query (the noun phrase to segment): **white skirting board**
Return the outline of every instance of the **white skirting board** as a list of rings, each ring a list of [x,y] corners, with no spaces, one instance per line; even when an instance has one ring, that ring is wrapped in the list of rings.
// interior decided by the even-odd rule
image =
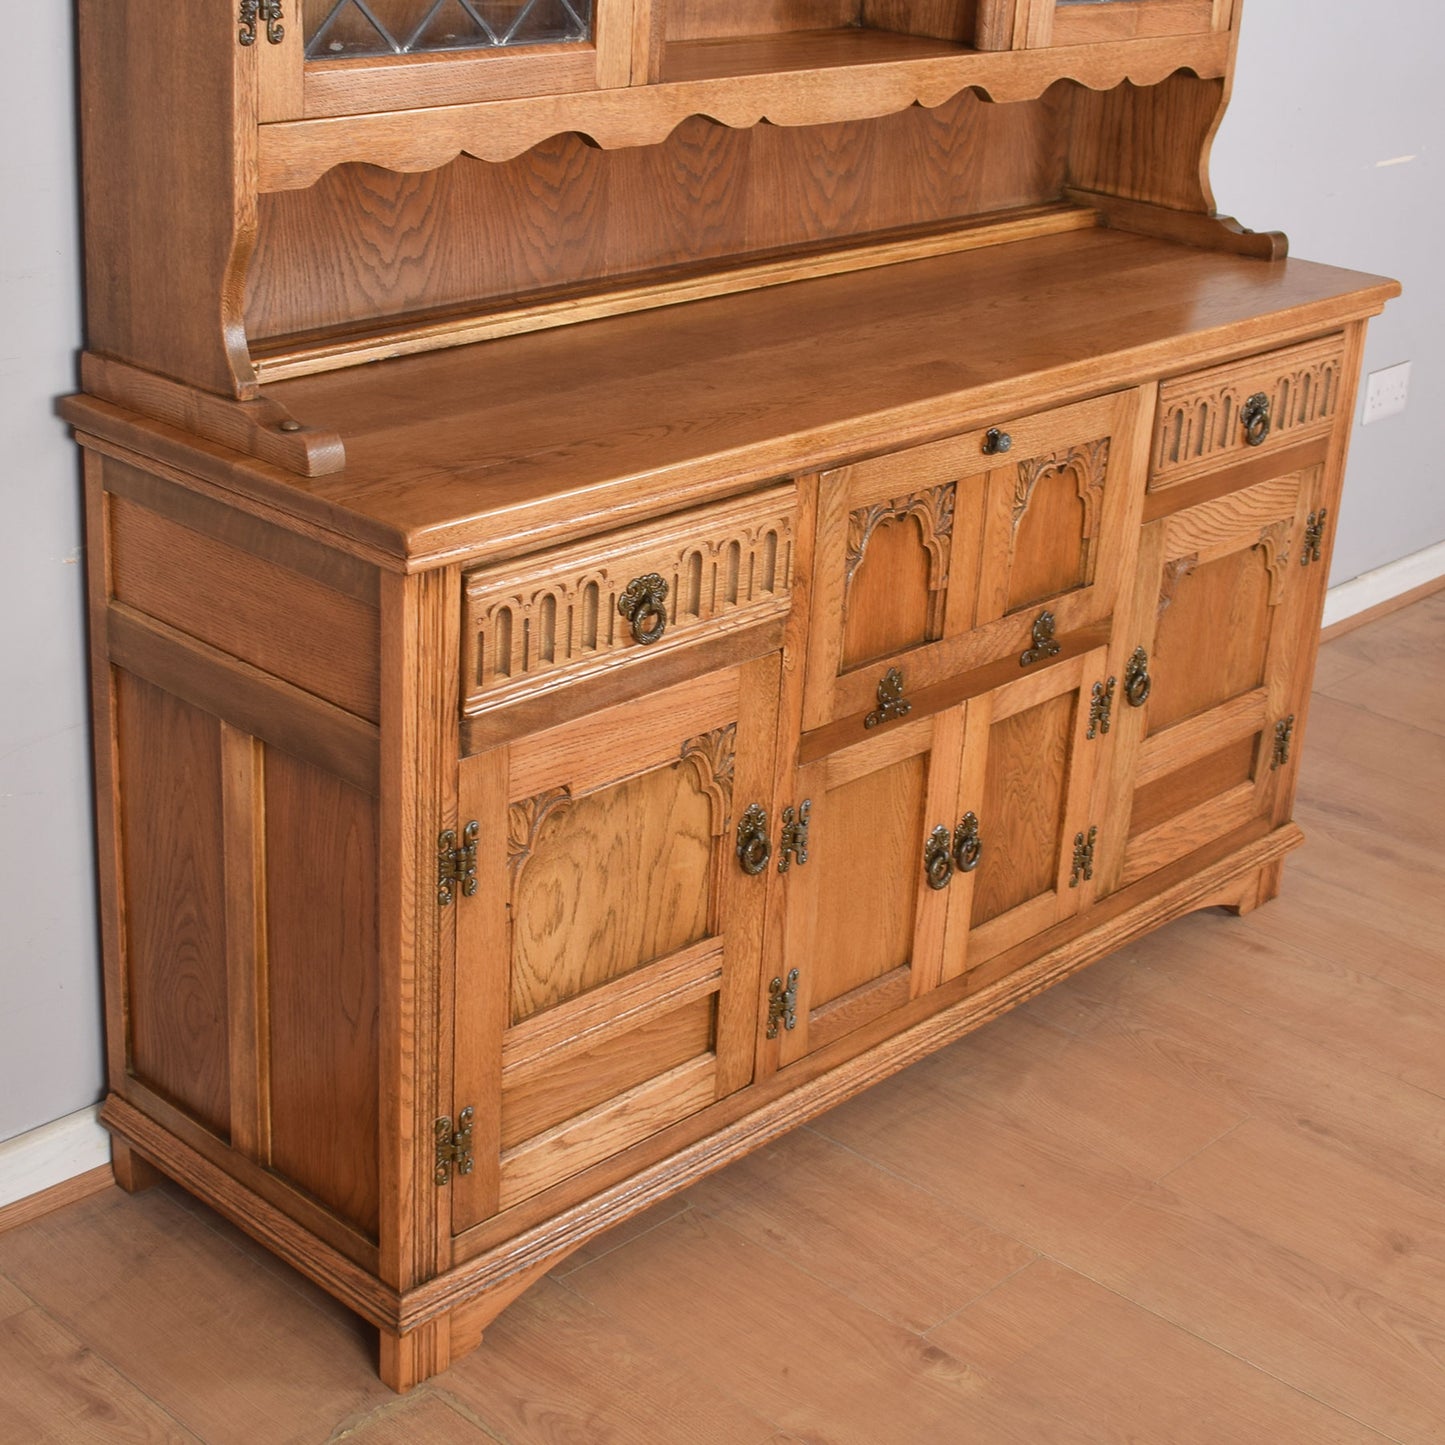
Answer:
[[[91,1106],[0,1143],[0,1208],[37,1194],[111,1162],[110,1135],[98,1121],[98,1106]]]
[[[38,1193],[110,1162],[110,1138],[98,1121],[98,1106],[93,1106],[0,1143],[0,1208]],[[1445,576],[1445,541],[1333,587],[1327,594],[1323,622],[1327,627]]]
[[[1445,576],[1445,541],[1332,587],[1327,593],[1322,624],[1327,627],[1357,615]]]

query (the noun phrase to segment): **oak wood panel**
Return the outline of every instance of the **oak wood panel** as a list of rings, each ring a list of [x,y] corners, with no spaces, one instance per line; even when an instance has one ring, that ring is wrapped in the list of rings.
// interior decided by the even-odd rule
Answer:
[[[121,862],[129,1069],[226,1139],[230,1125],[229,1041],[222,836],[222,760],[220,726],[214,718],[127,672],[116,672],[117,751],[123,836]]]
[[[710,995],[643,1022],[633,1030],[591,1048],[571,1051],[565,1059],[550,1059],[547,1067],[523,1078],[521,1068],[503,1074],[501,1147],[505,1150],[650,1079],[667,1073],[697,1056],[711,1051],[714,1040],[714,1001]]]
[[[118,668],[134,673],[245,732],[338,774],[356,786],[372,792],[377,788],[379,767],[377,727],[163,624],[151,620],[121,604],[112,603],[106,613],[106,631],[111,659]]]
[[[857,24],[862,0],[738,0],[722,8],[703,0],[664,0],[667,40],[672,41],[731,35],[759,35],[789,30],[815,30]]]
[[[846,592],[839,665],[848,671],[930,640],[930,623],[936,610],[930,605],[938,592],[929,586],[934,569],[923,544],[923,524],[917,517],[888,517],[874,529]]]
[[[1250,734],[1189,762],[1185,767],[1162,776],[1136,790],[1129,820],[1130,837],[1151,831],[1170,818],[1193,810],[1215,796],[1229,793],[1251,782],[1260,746],[1259,734]]]
[[[287,569],[232,548],[117,496],[110,508],[112,588],[116,599],[372,722],[379,717],[376,609]]]
[[[862,13],[863,23],[868,26],[973,43],[977,18],[978,0],[863,0]]]
[[[1063,107],[1051,100],[996,108],[965,92],[933,112],[915,109],[876,121],[797,129],[733,130],[698,117],[685,120],[659,146],[604,152],[571,135],[557,136],[514,160],[492,165],[464,156],[438,170],[406,175],[363,165],[339,166],[309,189],[262,196],[258,250],[247,279],[247,332],[260,349],[271,339],[439,311],[516,305],[519,298],[557,293],[575,301],[579,290],[684,267],[686,273],[751,256],[760,258],[901,228],[934,225],[1051,200],[1063,185]]]
[[[1054,4],[1050,45],[1096,44],[1145,36],[1172,35],[1207,32],[1214,28],[1216,0],[1112,0],[1105,4]]]
[[[311,766],[270,748],[265,759],[265,831],[270,1072],[270,1163],[375,1238],[379,1224],[378,1140],[379,1100],[379,989],[377,939],[377,821],[375,800]]]

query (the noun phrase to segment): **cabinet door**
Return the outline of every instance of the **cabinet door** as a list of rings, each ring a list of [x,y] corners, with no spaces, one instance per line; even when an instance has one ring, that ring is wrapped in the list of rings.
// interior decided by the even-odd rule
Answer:
[[[453,1182],[453,1233],[565,1180],[734,1091],[751,1078],[766,877],[743,872],[736,848],[737,820],[750,804],[769,802],[780,660],[775,654],[555,727],[463,760],[460,772],[460,817],[477,822],[476,893],[455,899],[454,1100],[471,1114],[474,1169]]]
[[[1093,898],[1096,861],[1120,840],[1110,836],[1099,807],[1095,781],[1103,775],[1099,761],[1108,748],[1106,720],[1094,703],[1106,685],[1107,648],[1101,647],[970,701],[959,805],[973,842],[959,850],[960,871],[951,886],[958,894],[960,921],[949,933],[944,972],[948,978],[972,970],[1079,911]]]
[[[950,876],[964,730],[964,707],[958,707],[906,723],[799,768],[791,806],[807,820],[806,852],[779,856],[785,920],[784,939],[760,1020],[764,1044],[776,1039],[776,1062],[785,1066],[936,987],[954,894],[937,884]]]
[[[625,86],[630,81],[633,0],[295,0],[296,17],[269,23],[263,5],[254,24],[242,26],[260,61],[261,118],[268,121],[368,113]]]
[[[1129,817],[1127,850],[1119,868],[1110,870],[1110,883],[1127,884],[1235,829],[1267,817],[1289,759],[1301,628],[1325,582],[1311,530],[1318,524],[1323,465],[1317,465],[1228,492],[1215,483],[1216,495],[1153,521],[1143,529],[1131,633],[1121,641],[1138,645],[1120,680],[1121,704],[1118,708],[1120,787]]]
[[[1144,464],[1137,434],[1140,395],[1129,391],[1058,409],[830,472],[821,478],[804,724],[806,730],[846,717],[862,721],[877,704],[879,683],[896,668],[908,693],[1029,649],[1035,624],[1044,612],[1059,635],[1103,621],[1112,614],[1130,563],[1143,486],[1134,484]]]

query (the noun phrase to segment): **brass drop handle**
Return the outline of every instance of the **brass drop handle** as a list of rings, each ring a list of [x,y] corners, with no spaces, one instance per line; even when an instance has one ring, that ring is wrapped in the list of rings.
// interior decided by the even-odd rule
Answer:
[[[924,865],[928,886],[935,891],[943,889],[950,883],[954,870],[954,864],[951,852],[952,839],[948,829],[943,826],[937,826],[930,835],[924,849]]]
[[[970,873],[979,866],[982,848],[979,819],[974,812],[968,811],[958,825],[953,836],[953,861],[959,873]]]
[[[1124,691],[1126,700],[1130,706],[1137,708],[1142,707],[1149,698],[1152,687],[1152,679],[1149,672],[1149,659],[1146,650],[1141,646],[1136,648],[1126,665],[1124,676]]]
[[[995,427],[989,429],[986,433],[982,443],[982,451],[984,455],[998,455],[1008,452],[1012,446],[1012,438],[1009,433]]]
[[[1252,394],[1246,401],[1241,409],[1240,418],[1244,427],[1246,443],[1252,447],[1260,446],[1268,438],[1271,428],[1271,405],[1269,396],[1264,392]]]
[[[772,851],[768,833],[768,820],[766,811],[760,804],[752,804],[747,809],[738,825],[736,852],[742,871],[749,876],[756,876],[763,873],[771,859]]]
[[[628,585],[618,602],[618,612],[629,621],[633,638],[640,645],[647,646],[659,641],[665,633],[668,619],[665,606],[669,593],[669,586],[665,579],[656,572],[633,579]]]

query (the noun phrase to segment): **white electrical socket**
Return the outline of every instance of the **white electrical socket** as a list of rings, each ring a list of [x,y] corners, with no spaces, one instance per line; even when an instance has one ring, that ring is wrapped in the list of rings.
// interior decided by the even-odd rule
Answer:
[[[1367,378],[1362,424],[1368,424],[1406,410],[1412,362],[1404,362],[1369,374]]]

